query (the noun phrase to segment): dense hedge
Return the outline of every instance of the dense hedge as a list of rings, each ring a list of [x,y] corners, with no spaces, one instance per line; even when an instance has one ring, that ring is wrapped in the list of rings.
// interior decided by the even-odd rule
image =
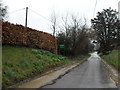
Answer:
[[[57,51],[56,38],[54,37],[50,34],[40,31],[35,30],[30,28],[27,28],[21,25],[15,25],[8,22],[3,22],[2,27],[2,44],[4,45],[8,44],[7,45],[24,46],[28,47],[37,48],[44,49],[50,51],[54,53],[57,53]]]

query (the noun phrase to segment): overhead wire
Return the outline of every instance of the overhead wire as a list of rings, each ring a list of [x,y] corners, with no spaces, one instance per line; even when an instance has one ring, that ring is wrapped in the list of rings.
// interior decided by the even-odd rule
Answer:
[[[47,18],[43,16],[37,12],[29,8],[28,8],[30,11],[42,18],[47,21],[51,23],[51,22],[52,21]],[[9,12],[7,13],[11,14],[21,11],[26,9],[27,8],[24,8],[20,9]]]
[[[37,15],[41,18],[42,18],[46,21],[48,21],[47,24],[48,22],[51,23],[51,22],[52,21],[47,18],[43,16],[37,12],[33,10],[30,8],[28,8],[29,10],[30,11]]]
[[[34,13],[48,21],[50,22],[52,21],[47,18],[41,15],[37,12],[29,8],[29,10],[30,10]]]
[[[22,8],[22,9],[15,10],[7,13],[11,14],[16,13],[16,12],[24,10],[26,8]]]

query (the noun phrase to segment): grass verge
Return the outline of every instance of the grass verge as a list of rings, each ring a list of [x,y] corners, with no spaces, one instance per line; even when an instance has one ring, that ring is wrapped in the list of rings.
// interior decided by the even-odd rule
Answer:
[[[39,74],[41,74],[54,68],[60,66],[70,63],[72,61],[74,60],[72,60],[71,60],[66,57],[61,56],[56,54],[51,53],[51,52],[40,49],[36,49],[21,47],[4,46],[3,45],[2,52],[2,85],[3,89],[5,89],[9,86],[24,80]],[[88,57],[88,55],[82,55],[78,57],[75,60],[81,60],[86,57]]]
[[[120,50],[114,50],[109,54],[107,55],[103,55],[102,58],[110,64],[120,71],[120,60],[119,56],[120,54]]]
[[[84,59],[88,59],[86,58],[90,57],[90,54],[86,54],[78,56],[72,59],[75,61],[79,61]]]

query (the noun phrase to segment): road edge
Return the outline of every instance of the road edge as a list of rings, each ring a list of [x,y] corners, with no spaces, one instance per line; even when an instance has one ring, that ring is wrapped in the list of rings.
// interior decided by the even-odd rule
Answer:
[[[120,85],[120,80],[118,70],[117,70],[111,65],[107,62],[105,60],[101,59],[102,62],[106,67],[109,73],[109,77],[114,81],[117,87]]]
[[[52,80],[52,83],[47,83],[39,87],[41,88],[46,87],[44,86],[50,85],[56,82],[56,80],[57,80],[68,73],[73,69],[84,63],[84,62],[88,60],[88,58],[84,59],[71,65],[67,65],[66,67],[62,67],[64,68],[69,68],[65,71],[63,71],[65,72],[61,74],[60,73],[58,77]],[[61,69],[62,69],[63,68],[61,68]],[[57,71],[57,70],[56,69],[56,71]],[[54,71],[53,70],[53,72],[54,72]]]

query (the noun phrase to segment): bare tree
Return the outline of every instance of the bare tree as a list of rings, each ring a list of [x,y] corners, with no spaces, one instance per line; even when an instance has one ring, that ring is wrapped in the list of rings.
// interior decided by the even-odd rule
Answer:
[[[58,25],[56,24],[58,24],[57,19],[57,17],[54,10],[51,15],[50,22],[51,20],[51,28],[53,31],[53,36],[55,36],[56,30]]]
[[[92,47],[92,45],[90,45],[90,41],[88,35],[89,37],[88,33],[89,35],[88,30],[89,30],[87,26],[87,21],[84,17],[84,21],[82,21],[82,19],[77,16],[73,15],[72,14],[69,18],[68,15],[64,18],[62,18],[63,23],[61,27],[62,27],[63,32],[61,33],[59,33],[58,38],[58,45],[59,43],[59,42],[65,45],[65,48],[66,54],[77,55],[87,53],[89,53],[87,52],[92,49],[88,49]]]
[[[62,22],[63,22],[61,27],[59,28],[65,31],[66,36],[67,38],[69,34],[69,30],[70,26],[68,22],[68,15],[67,13],[65,17],[66,18],[62,17]]]

